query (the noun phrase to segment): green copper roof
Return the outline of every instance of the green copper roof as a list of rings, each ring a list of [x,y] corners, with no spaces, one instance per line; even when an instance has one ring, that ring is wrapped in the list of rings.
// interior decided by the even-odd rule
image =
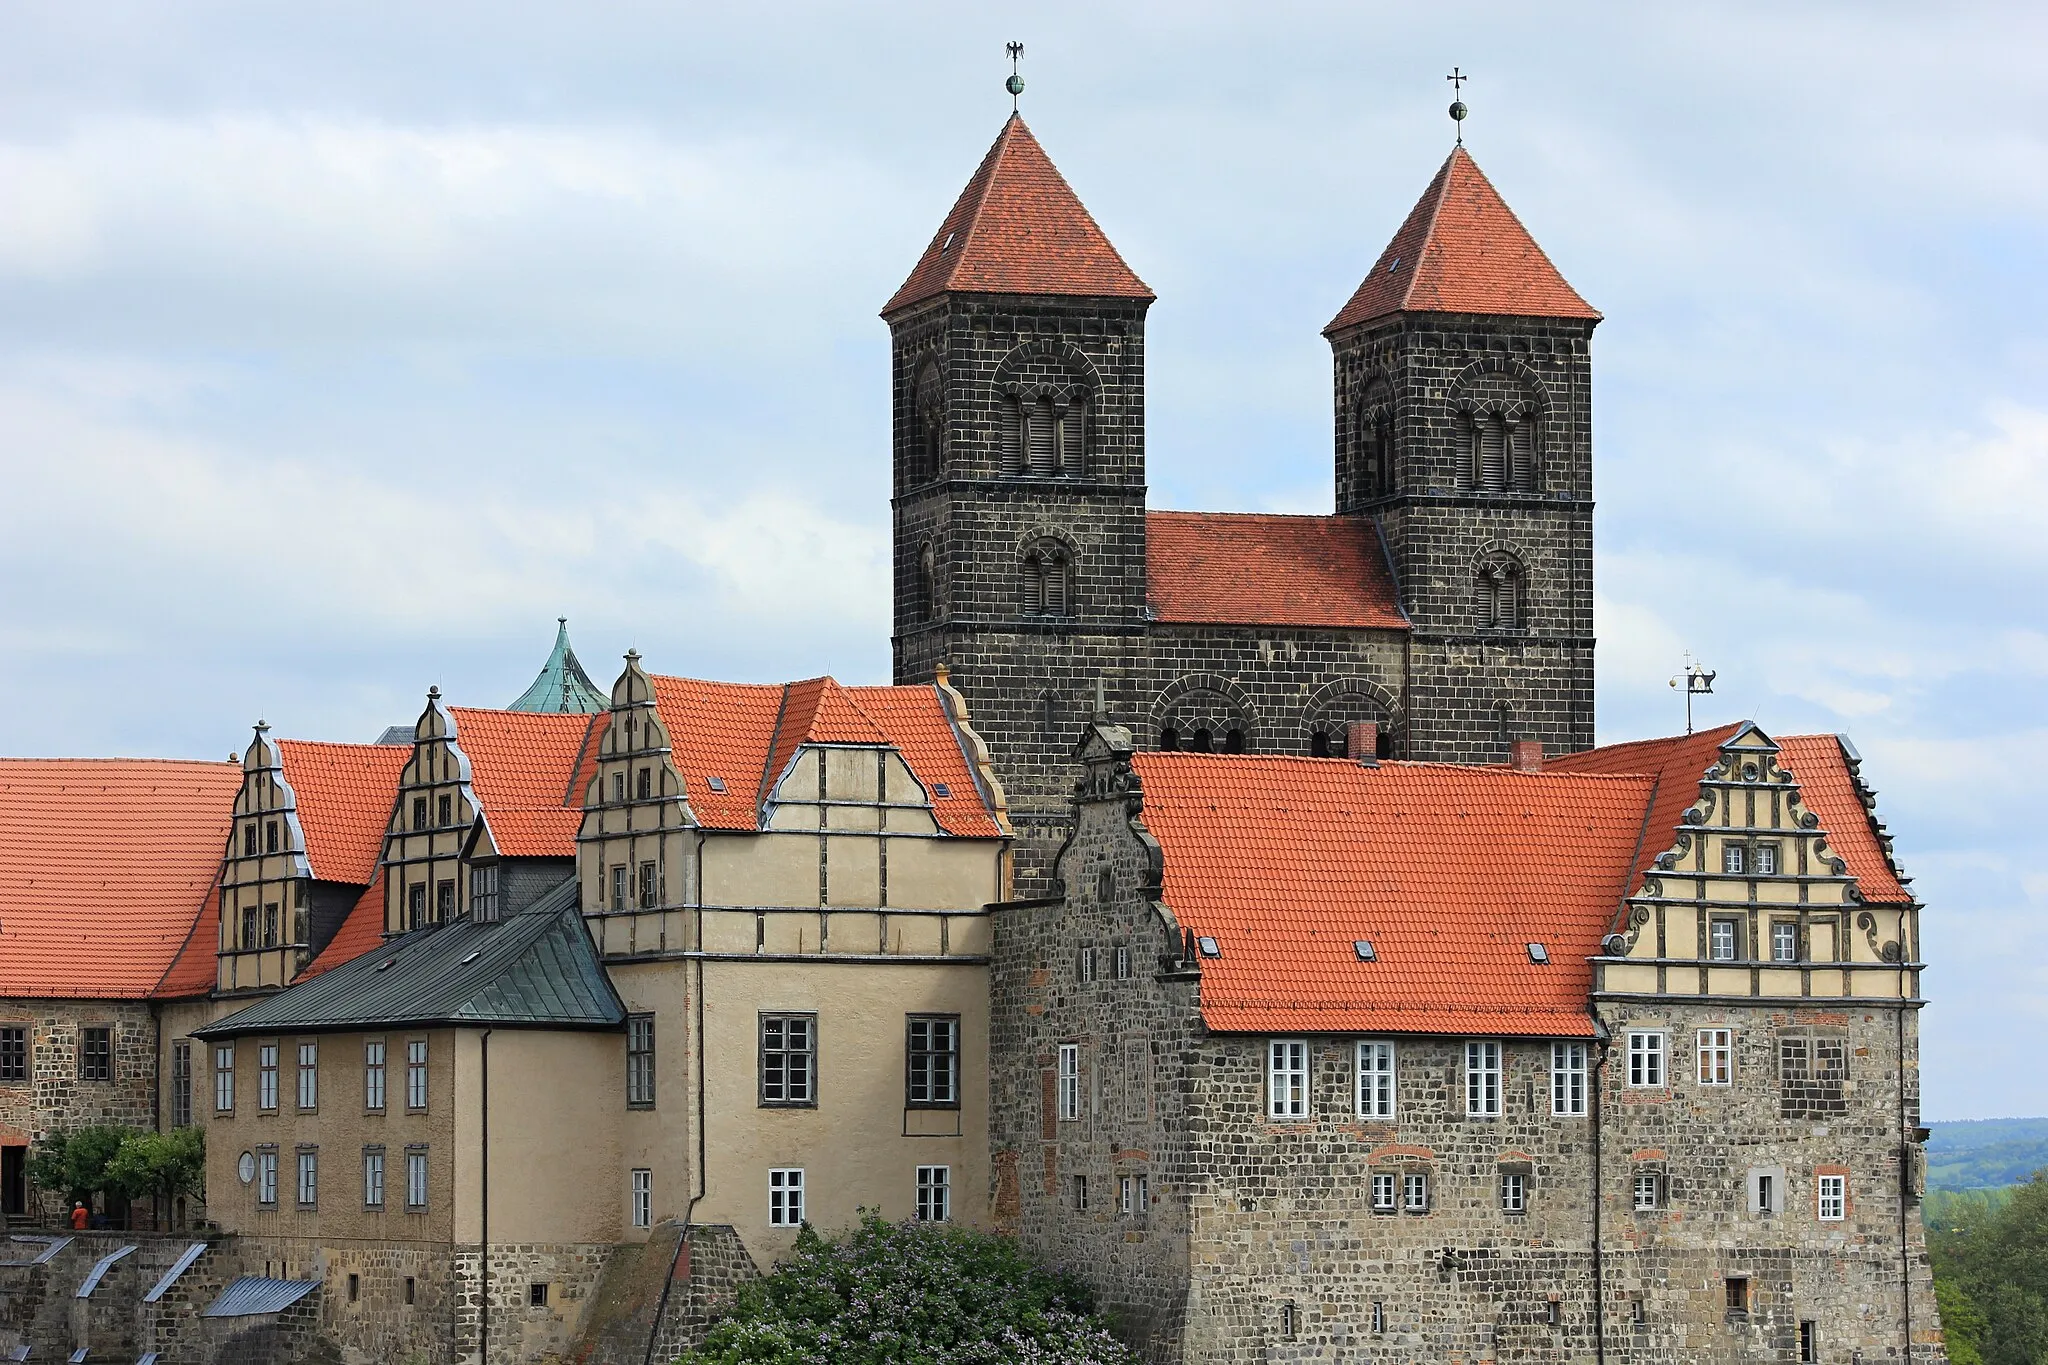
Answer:
[[[229,1037],[262,1032],[354,1031],[398,1026],[495,1026],[609,1030],[623,1027],[626,1013],[599,959],[578,910],[578,884],[572,876],[525,911],[499,921],[481,922],[466,918],[413,931],[347,963],[195,1031],[195,1036]]]
[[[591,714],[609,709],[609,697],[595,685],[582,668],[570,644],[566,628],[566,618],[558,618],[558,635],[548,660],[535,680],[507,709],[512,711]]]

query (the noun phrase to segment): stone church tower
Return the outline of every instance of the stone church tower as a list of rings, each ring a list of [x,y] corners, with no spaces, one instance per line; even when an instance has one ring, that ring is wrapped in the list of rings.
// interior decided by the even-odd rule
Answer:
[[[1014,113],[883,315],[892,332],[895,680],[924,682],[945,666],[993,753],[1019,837],[1019,894],[1042,892],[1070,817],[1073,737],[1100,708],[1158,748],[1502,763],[1513,739],[1538,739],[1553,753],[1593,743],[1588,338],[1599,317],[1565,282],[1462,148],[1455,151],[1327,333],[1335,352],[1336,515],[1281,516],[1148,510],[1145,479],[1144,324],[1152,296]]]

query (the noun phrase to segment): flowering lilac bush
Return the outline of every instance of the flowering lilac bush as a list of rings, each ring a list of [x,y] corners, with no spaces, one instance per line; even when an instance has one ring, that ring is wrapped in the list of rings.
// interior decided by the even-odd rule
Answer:
[[[1135,1357],[1093,1317],[1090,1295],[1074,1276],[1037,1266],[1009,1239],[946,1224],[888,1223],[870,1213],[845,1237],[830,1242],[804,1227],[791,1254],[768,1275],[743,1286],[731,1311],[711,1328],[701,1349],[683,1356],[677,1365],[1135,1365]]]

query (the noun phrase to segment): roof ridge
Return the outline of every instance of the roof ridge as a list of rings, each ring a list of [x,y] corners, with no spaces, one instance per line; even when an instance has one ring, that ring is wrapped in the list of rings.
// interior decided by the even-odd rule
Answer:
[[[61,764],[173,764],[215,767],[240,766],[240,759],[217,760],[171,757],[75,756],[0,756],[0,763]]]

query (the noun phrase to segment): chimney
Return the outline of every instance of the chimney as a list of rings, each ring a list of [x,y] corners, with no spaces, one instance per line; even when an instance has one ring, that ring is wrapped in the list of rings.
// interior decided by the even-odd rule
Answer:
[[[1543,746],[1541,740],[1519,739],[1511,742],[1510,765],[1513,770],[1524,772],[1540,772],[1543,767]]]
[[[1353,721],[1346,726],[1346,753],[1348,757],[1369,764],[1376,763],[1378,747],[1378,723],[1373,721]]]

